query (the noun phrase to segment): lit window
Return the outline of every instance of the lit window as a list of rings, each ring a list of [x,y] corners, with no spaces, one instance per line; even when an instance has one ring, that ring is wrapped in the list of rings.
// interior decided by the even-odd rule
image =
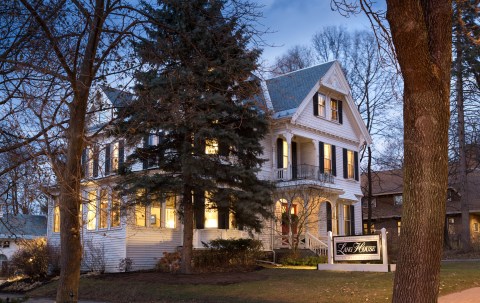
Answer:
[[[401,195],[395,195],[394,198],[394,204],[395,206],[399,206],[403,204],[403,196]]]
[[[324,117],[325,117],[326,109],[325,111],[326,100],[325,96],[321,94],[318,94],[318,112],[319,116]]]
[[[87,218],[87,230],[95,230],[96,228],[96,200],[97,198],[96,191],[90,191],[88,194]]]
[[[213,154],[218,154],[219,147],[218,146],[218,141],[214,139],[207,139],[205,142],[205,152],[206,154],[210,154],[215,155]]]
[[[331,99],[330,103],[331,113],[331,120],[336,121],[338,121],[338,101],[334,99]]]
[[[111,149],[110,151],[111,155],[110,159],[111,163],[111,169],[113,172],[118,170],[119,156],[119,143],[117,142],[111,144]]]
[[[287,168],[288,166],[288,144],[286,140],[282,140],[283,144],[283,168]]]
[[[353,179],[354,177],[354,152],[349,150],[347,152],[347,175],[349,179]]]
[[[209,200],[209,196],[211,196],[207,193],[206,192],[205,199],[205,222],[204,227],[207,228],[218,228],[218,210],[216,209],[214,204]]]
[[[176,217],[175,216],[175,204],[176,196],[172,195],[168,195],[166,200],[166,204],[165,223],[165,227],[168,228],[175,228]]]
[[[99,218],[99,228],[104,229],[108,227],[108,220],[107,222],[108,214],[108,193],[106,189],[101,189],[100,192],[100,199]]]
[[[55,203],[54,212],[53,229],[54,232],[60,232],[60,212],[58,203],[59,202]]]
[[[473,227],[474,232],[479,232],[479,223],[475,223],[474,222]]]
[[[158,227],[162,226],[160,224],[161,206],[160,202],[152,202],[150,206],[150,220],[149,225],[153,227]]]
[[[368,231],[368,224],[366,223],[363,224],[364,232],[363,230],[364,234],[373,234],[375,233],[375,227],[373,223],[371,225],[370,233]]]
[[[119,198],[115,195],[112,195],[112,199],[111,216],[111,227],[116,227],[120,226],[120,202]]]
[[[401,221],[397,221],[397,233],[399,237],[401,233]]]
[[[146,225],[146,207],[142,205],[136,205],[135,208],[135,223],[137,226],[141,226],[145,227]]]
[[[324,173],[331,174],[332,172],[332,146],[329,144],[324,144]]]

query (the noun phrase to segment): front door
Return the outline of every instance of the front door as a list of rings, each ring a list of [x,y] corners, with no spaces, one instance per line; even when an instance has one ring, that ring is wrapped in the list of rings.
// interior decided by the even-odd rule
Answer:
[[[288,208],[288,204],[286,203],[282,203],[282,246],[288,246],[289,244],[289,234],[290,228],[289,230],[290,222],[289,217],[287,213]],[[294,237],[297,233],[297,224],[298,220],[297,213],[297,205],[293,204],[290,209],[291,219],[291,228],[292,234]]]

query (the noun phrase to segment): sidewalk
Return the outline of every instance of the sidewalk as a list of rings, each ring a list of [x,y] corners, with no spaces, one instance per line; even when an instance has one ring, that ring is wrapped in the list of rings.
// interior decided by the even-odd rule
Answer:
[[[477,288],[471,288],[460,292],[449,294],[438,298],[438,303],[476,303],[480,301],[480,287],[475,287]]]
[[[24,298],[24,295],[20,294],[10,294],[0,293],[0,300],[1,298],[4,302],[8,299],[10,300],[20,298]],[[56,302],[52,299],[42,298],[31,298],[24,302],[33,303],[54,303]],[[79,300],[78,303],[106,303],[108,302],[95,301]]]

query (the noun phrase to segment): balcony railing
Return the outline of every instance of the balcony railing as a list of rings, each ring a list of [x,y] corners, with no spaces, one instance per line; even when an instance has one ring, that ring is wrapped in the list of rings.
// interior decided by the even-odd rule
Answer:
[[[303,164],[295,166],[290,166],[287,168],[279,168],[275,170],[275,177],[277,181],[305,180],[315,180],[319,181],[323,183],[327,183],[334,184],[334,176],[328,173],[321,173],[319,167],[311,165]]]

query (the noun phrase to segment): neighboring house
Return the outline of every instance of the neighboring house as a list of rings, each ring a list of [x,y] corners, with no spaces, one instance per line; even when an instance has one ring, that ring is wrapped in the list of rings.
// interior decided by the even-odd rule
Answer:
[[[359,165],[358,152],[372,141],[351,96],[349,87],[338,61],[334,61],[273,78],[262,83],[263,95],[258,97],[273,114],[270,131],[263,141],[265,163],[259,177],[276,182],[274,212],[277,219],[266,221],[264,231],[253,236],[262,241],[265,251],[287,246],[286,235],[299,233],[300,247],[314,250],[320,246],[325,247],[324,240],[330,230],[335,235],[362,234],[361,200],[362,194],[359,179]],[[168,196],[148,206],[136,206],[124,211],[120,206],[129,202],[116,196],[112,189],[116,171],[131,151],[126,147],[122,138],[100,138],[97,144],[87,147],[83,159],[84,166],[82,218],[84,225],[82,236],[84,244],[84,268],[99,267],[109,271],[117,271],[119,262],[127,257],[133,261],[133,269],[152,268],[164,252],[172,252],[182,246],[182,225],[176,213],[176,197]],[[196,218],[193,244],[195,248],[203,248],[202,243],[217,238],[249,237],[246,231],[236,229],[233,216],[205,206],[204,213]],[[133,95],[127,94],[120,103],[116,98],[123,96],[120,91],[109,88],[100,87],[97,102],[103,101],[102,108],[112,108],[108,115],[115,115],[115,106],[121,106],[121,102],[133,102]],[[300,214],[305,206],[305,201],[317,201],[316,207],[303,230],[294,225],[287,229],[282,214],[288,211],[294,215]],[[59,246],[59,212],[56,202],[54,198],[49,204],[48,242]],[[138,171],[154,168],[152,163],[139,162],[132,169]],[[158,145],[159,138],[151,134],[143,144]],[[92,121],[103,122],[99,117],[93,117]],[[206,153],[218,152],[208,147]],[[100,264],[86,264],[101,259]],[[203,218],[203,222],[198,222],[198,218]]]
[[[401,232],[401,226],[403,195],[403,175],[402,170],[387,170],[387,171],[372,172],[372,227],[373,231],[383,228],[387,228],[389,240],[393,246],[397,246]],[[461,216],[460,197],[458,194],[458,188],[457,175],[451,171],[449,178],[449,186],[446,199],[446,214],[445,235],[448,242],[452,247],[459,247],[462,229],[461,222]],[[477,191],[480,186],[480,170],[474,169],[468,174],[466,190],[469,202],[469,206],[470,230],[472,243],[480,243],[480,196]],[[366,175],[362,175],[362,189],[364,190],[363,207],[363,219],[364,233],[367,233],[368,208],[367,195],[367,180]]]
[[[47,217],[38,215],[21,215],[23,214],[16,215],[4,214],[0,219],[0,262],[1,274],[2,276],[7,273],[8,262],[17,250],[18,251],[22,246],[28,245],[28,242],[36,239],[45,238],[47,234]]]

